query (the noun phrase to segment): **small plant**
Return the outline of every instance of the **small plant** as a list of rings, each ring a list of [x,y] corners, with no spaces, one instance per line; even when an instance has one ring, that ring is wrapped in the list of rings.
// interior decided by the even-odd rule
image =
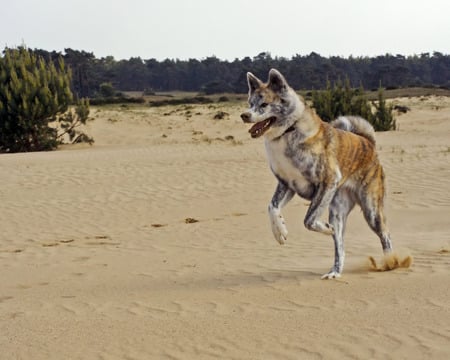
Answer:
[[[371,122],[374,127],[375,131],[383,131],[396,130],[396,121],[393,114],[393,105],[387,105],[383,95],[383,90],[380,85],[378,92],[378,102],[373,102],[373,105],[376,109]]]
[[[356,89],[351,88],[348,77],[343,84],[340,80],[332,86],[328,80],[326,89],[322,91],[313,91],[312,94],[313,107],[315,108],[316,112],[322,120],[329,122],[343,115],[353,115],[360,116],[370,122],[374,127],[375,131],[396,130],[396,123],[393,114],[393,106],[387,105],[383,95],[383,91],[380,86],[378,93],[378,101],[370,103],[365,94],[363,87]],[[371,111],[373,106],[376,112]]]
[[[70,143],[78,143],[85,142],[91,144],[94,142],[93,138],[78,130],[79,127],[86,124],[89,114],[89,103],[87,99],[82,99],[75,107],[67,112],[58,119],[60,126],[60,130],[58,131],[57,140],[60,144],[68,141],[64,141],[65,137],[68,137]]]
[[[99,89],[100,95],[103,97],[107,98],[112,97],[115,95],[115,91],[113,86],[110,82],[106,82],[101,84],[100,83]]]
[[[229,97],[225,96],[221,96],[218,98],[218,102],[226,102],[230,101]]]
[[[220,120],[224,119],[230,115],[226,112],[222,111],[218,111],[214,116],[213,118],[216,120]]]

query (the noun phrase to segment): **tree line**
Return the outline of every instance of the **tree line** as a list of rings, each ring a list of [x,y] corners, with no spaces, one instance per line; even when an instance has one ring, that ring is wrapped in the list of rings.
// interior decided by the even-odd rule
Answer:
[[[201,60],[167,60],[160,62],[153,59],[144,61],[139,58],[117,61],[110,57],[98,59],[91,53],[66,49],[64,54],[39,50],[30,50],[23,46],[16,49],[5,49],[0,57],[0,152],[12,152],[50,150],[65,142],[94,142],[91,138],[78,129],[87,122],[89,111],[89,101],[85,98],[110,99],[115,95],[114,87],[122,91],[142,91],[147,92],[176,90],[201,91],[206,93],[223,92],[246,92],[246,72],[250,70],[263,78],[271,67],[281,69],[295,89],[312,89],[313,106],[325,122],[344,114],[353,114],[363,116],[378,130],[390,130],[396,127],[391,108],[384,100],[380,83],[387,87],[434,85],[432,86],[450,86],[450,69],[449,56],[438,53],[409,57],[387,55],[374,58],[326,58],[314,53],[307,56],[296,56],[289,60],[282,58],[272,58],[269,53],[262,53],[252,59],[246,58],[229,62],[212,57]],[[364,86],[371,88],[379,85],[378,102],[370,104],[365,95]],[[359,88],[352,85],[359,82]]]
[[[225,92],[245,93],[247,91],[246,72],[250,71],[259,77],[264,78],[271,67],[276,68],[283,73],[295,89],[325,89],[328,81],[333,83],[348,77],[352,87],[356,88],[361,86],[367,89],[376,89],[381,85],[385,88],[424,86],[450,87],[450,55],[437,52],[408,56],[388,54],[374,57],[351,57],[346,58],[337,56],[325,57],[313,52],[307,55],[295,55],[290,58],[274,57],[268,52],[263,52],[253,57],[247,57],[233,61],[221,60],[213,56],[202,59],[191,59],[187,60],[171,59],[160,61],[152,58],[145,60],[138,57],[133,57],[127,60],[116,60],[111,56],[96,58],[92,52],[80,51],[67,48],[63,53],[38,49],[30,50],[48,61],[57,62],[61,56],[72,71],[72,89],[77,98],[98,96],[102,84],[109,83],[116,89],[122,91],[144,91],[148,93],[174,90],[202,92],[207,94]]]

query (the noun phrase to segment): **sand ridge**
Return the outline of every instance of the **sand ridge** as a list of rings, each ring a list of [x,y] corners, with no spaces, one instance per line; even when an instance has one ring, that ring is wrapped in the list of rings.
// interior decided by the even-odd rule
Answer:
[[[302,224],[308,203],[297,197],[283,210],[290,234],[286,246],[279,246],[272,237],[266,209],[276,183],[267,166],[262,140],[252,140],[238,117],[246,104],[237,101],[223,104],[155,108],[133,107],[94,108],[88,130],[96,140],[95,146],[73,146],[57,152],[0,155],[1,204],[0,235],[0,348],[5,359],[60,359],[62,354],[69,359],[333,359],[341,358],[394,359],[447,359],[450,355],[450,254],[450,225],[448,221],[450,206],[450,120],[450,100],[442,97],[395,99],[413,110],[398,117],[399,132],[377,133],[377,146],[388,181],[387,215],[394,246],[403,259],[412,256],[413,266],[385,272],[371,271],[368,259],[371,255],[378,266],[383,262],[381,247],[357,208],[350,216],[346,236],[346,266],[342,279],[325,282],[319,278],[332,265],[333,247],[331,238],[307,231]],[[213,119],[218,110],[228,113],[222,120]]]

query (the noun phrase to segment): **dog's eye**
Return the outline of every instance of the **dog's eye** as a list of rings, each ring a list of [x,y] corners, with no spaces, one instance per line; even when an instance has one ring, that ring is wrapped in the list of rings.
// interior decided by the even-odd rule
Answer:
[[[262,108],[264,108],[268,106],[268,104],[264,102],[265,103],[263,103],[259,106]]]

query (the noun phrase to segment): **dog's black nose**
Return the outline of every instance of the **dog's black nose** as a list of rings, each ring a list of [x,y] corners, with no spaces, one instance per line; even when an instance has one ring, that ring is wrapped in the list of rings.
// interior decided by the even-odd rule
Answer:
[[[240,115],[242,120],[245,122],[249,122],[251,118],[251,114],[247,112],[245,112]]]

